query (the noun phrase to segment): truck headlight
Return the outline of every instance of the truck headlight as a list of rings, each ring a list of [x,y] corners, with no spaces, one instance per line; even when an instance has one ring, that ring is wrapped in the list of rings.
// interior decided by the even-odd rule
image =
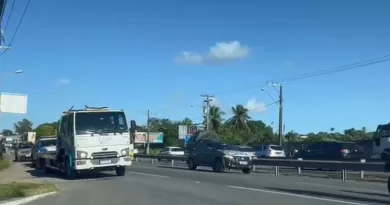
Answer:
[[[88,155],[87,152],[81,151],[77,151],[77,158],[87,158]]]
[[[126,148],[121,150],[121,155],[124,156],[129,156],[129,148]]]

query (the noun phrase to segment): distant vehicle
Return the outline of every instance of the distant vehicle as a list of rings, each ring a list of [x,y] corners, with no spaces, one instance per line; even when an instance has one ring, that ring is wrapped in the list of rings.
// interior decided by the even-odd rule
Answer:
[[[94,172],[114,170],[118,176],[124,176],[126,173],[126,167],[132,164],[130,156],[131,143],[130,134],[135,132],[136,126],[135,121],[131,120],[131,129],[129,130],[124,110],[112,110],[106,107],[99,108],[86,106],[85,109],[71,109],[64,112],[59,121],[58,126],[58,131],[56,149],[54,153],[47,152],[43,153],[42,157],[43,161],[41,161],[39,167],[43,167],[46,172],[53,170],[63,173],[67,179],[75,179],[80,172],[96,171]]]
[[[244,153],[240,152],[236,146],[224,144],[215,141],[209,140],[198,140],[195,147],[189,155],[187,161],[188,166],[190,170],[196,170],[198,166],[203,166],[212,167],[215,172],[222,172],[226,169],[241,169],[243,173],[247,174],[251,173],[253,167],[253,163],[252,158]]]
[[[365,157],[364,149],[355,143],[351,142],[322,142],[318,143],[314,143],[310,145],[301,151],[295,154],[294,158],[299,158],[317,160],[357,160],[364,159]]]
[[[180,156],[184,155],[184,150],[182,148],[178,147],[168,147],[164,148],[161,152],[162,155],[169,155]]]
[[[252,147],[248,146],[237,146],[239,151],[245,154],[246,155],[251,156],[253,158],[257,158],[256,153],[256,152]]]
[[[31,142],[23,142],[25,143],[20,143],[16,145],[15,152],[14,151],[15,161],[19,161],[31,159],[31,153],[33,145]]]
[[[254,148],[256,152],[256,156],[259,158],[272,158],[277,157],[282,158],[286,157],[285,151],[284,150],[281,146],[277,145],[269,144],[265,144],[263,145],[254,147]]]
[[[40,162],[44,161],[43,156],[44,153],[55,153],[56,149],[57,138],[55,137],[42,137],[35,142],[35,144],[32,149],[32,155],[31,157],[33,165],[39,169],[43,167],[39,167],[43,164]]]
[[[373,154],[371,155],[371,159],[373,159],[378,160],[376,159],[381,159],[381,155],[386,149],[390,149],[390,123],[386,124],[382,124],[377,126],[377,129],[373,137]]]

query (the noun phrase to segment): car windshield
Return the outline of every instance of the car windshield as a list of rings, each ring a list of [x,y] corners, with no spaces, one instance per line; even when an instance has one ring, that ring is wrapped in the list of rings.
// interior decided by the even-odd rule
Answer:
[[[253,149],[249,147],[240,147],[239,150],[243,152],[254,152],[254,149]]]
[[[275,150],[281,151],[284,149],[280,146],[272,145],[271,144],[270,149]]]
[[[40,141],[40,145],[41,147],[52,146],[56,146],[56,141],[57,143],[56,139],[53,139],[49,140],[44,140]]]
[[[76,113],[76,134],[88,134],[115,133],[122,133],[128,131],[128,127],[126,121],[125,114],[122,112],[86,112],[82,113]]]
[[[234,151],[238,151],[238,148],[236,146],[223,144],[222,146],[221,144],[221,149],[223,150]]]
[[[27,148],[31,148],[34,146],[30,143],[20,143],[22,144],[18,144],[18,148],[21,149]]]
[[[180,148],[172,148],[171,151],[184,151]]]

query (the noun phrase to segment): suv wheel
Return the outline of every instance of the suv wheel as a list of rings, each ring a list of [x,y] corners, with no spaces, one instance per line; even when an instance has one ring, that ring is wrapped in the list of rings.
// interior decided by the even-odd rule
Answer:
[[[189,158],[188,161],[188,168],[191,170],[196,170],[197,169],[197,165],[195,163],[194,165],[194,160],[191,158]]]
[[[245,174],[250,174],[252,170],[252,168],[245,168],[241,170],[243,171],[242,172]]]
[[[213,165],[213,168],[214,172],[223,172],[224,170],[223,163],[222,165],[222,160],[220,159],[216,159]]]

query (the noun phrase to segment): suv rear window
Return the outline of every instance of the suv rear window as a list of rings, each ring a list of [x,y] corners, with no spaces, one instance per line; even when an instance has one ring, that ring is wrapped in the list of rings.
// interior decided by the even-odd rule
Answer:
[[[272,145],[271,144],[270,149],[275,150],[281,151],[284,149],[280,146]]]

